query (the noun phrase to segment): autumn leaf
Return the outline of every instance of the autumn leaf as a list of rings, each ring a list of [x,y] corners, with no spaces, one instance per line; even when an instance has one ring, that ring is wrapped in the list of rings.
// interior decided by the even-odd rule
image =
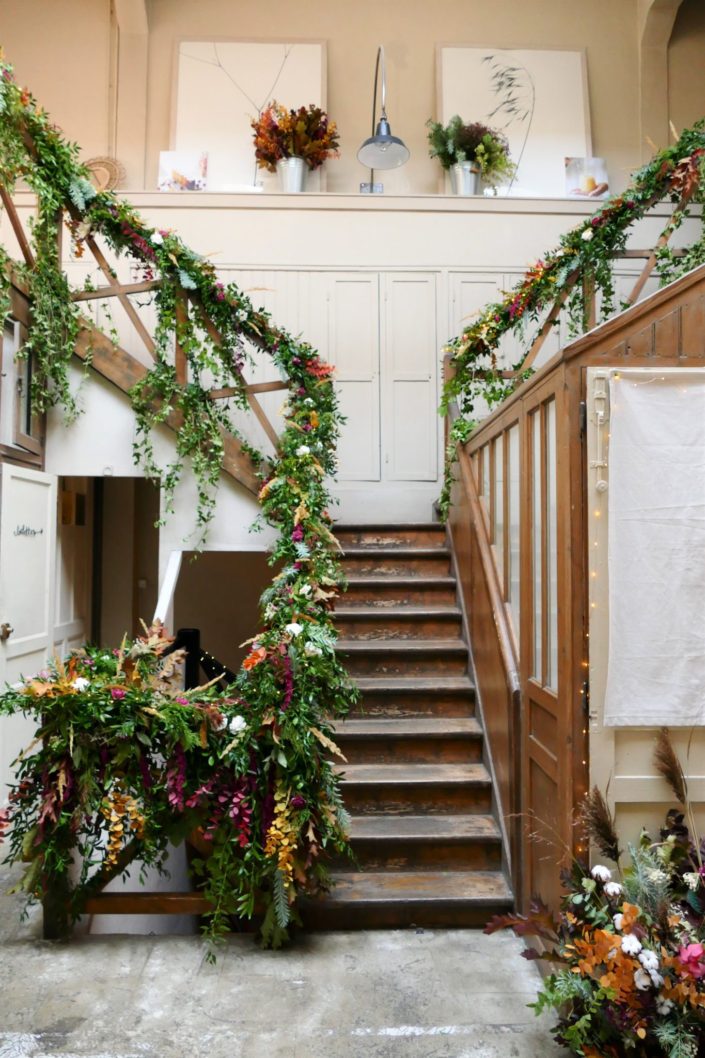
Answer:
[[[347,763],[347,759],[337,745],[321,731],[317,728],[311,725],[310,730],[322,745],[342,760]]]

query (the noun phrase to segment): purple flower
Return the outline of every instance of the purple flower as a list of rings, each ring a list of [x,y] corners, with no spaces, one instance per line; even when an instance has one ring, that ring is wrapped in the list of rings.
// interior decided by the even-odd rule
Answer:
[[[305,799],[300,795],[298,794],[291,798],[290,804],[292,808],[299,809],[305,807],[306,803]]]
[[[291,535],[292,542],[299,542],[303,541],[304,537],[304,532],[302,527],[299,525],[294,528]]]
[[[189,705],[189,700],[185,697],[181,696],[174,699],[177,704],[184,705]]]
[[[125,698],[127,693],[125,689],[116,687],[112,687],[111,690],[111,696],[115,701],[120,700]]]

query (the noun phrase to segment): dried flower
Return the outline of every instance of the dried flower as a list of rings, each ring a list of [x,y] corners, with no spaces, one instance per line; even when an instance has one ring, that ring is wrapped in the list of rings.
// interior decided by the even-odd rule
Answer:
[[[597,864],[591,869],[591,874],[593,878],[604,883],[610,881],[612,875],[610,869],[605,866]]]

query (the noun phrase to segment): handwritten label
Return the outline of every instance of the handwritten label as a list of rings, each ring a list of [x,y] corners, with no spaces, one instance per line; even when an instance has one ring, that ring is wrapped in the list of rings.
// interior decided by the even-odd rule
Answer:
[[[22,523],[15,528],[13,535],[17,537],[21,536],[33,538],[44,533],[43,529],[36,529]]]

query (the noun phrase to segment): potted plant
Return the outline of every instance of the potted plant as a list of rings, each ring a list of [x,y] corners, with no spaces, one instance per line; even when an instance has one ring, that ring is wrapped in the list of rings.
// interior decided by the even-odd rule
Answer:
[[[281,191],[302,191],[306,169],[313,170],[318,168],[331,156],[338,156],[339,137],[336,125],[321,108],[312,104],[307,107],[302,106],[298,110],[288,109],[273,101],[262,112],[259,117],[251,122],[254,133],[255,155],[258,167],[279,173]]]
[[[450,173],[453,194],[471,195],[479,193],[481,181],[494,188],[503,180],[511,178],[516,170],[510,157],[508,141],[503,134],[479,122],[465,124],[460,116],[454,115],[446,126],[431,119],[427,122],[430,158],[438,158],[443,168]]]

